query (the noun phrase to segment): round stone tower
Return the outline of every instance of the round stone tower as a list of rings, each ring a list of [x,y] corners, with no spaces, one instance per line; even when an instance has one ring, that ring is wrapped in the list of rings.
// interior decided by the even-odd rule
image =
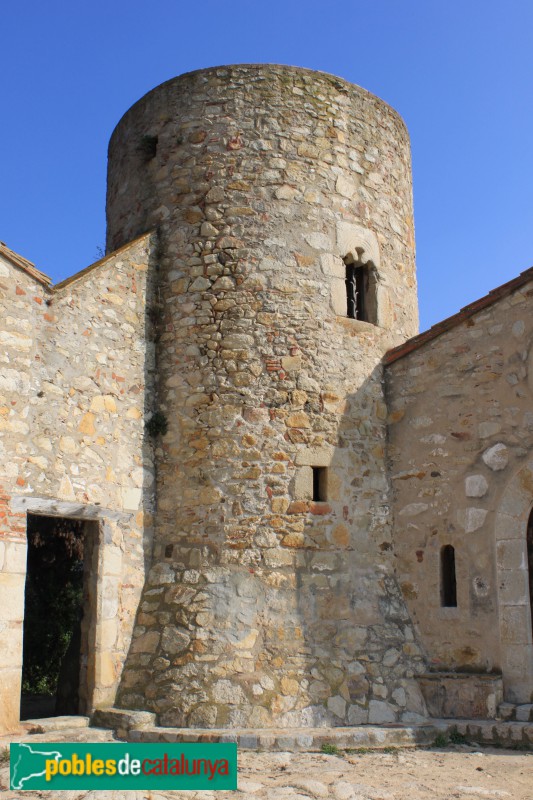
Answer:
[[[364,90],[330,75],[284,66],[240,65],[202,70],[184,75],[155,88],[127,112],[113,134],[109,151],[108,248],[114,250],[148,229],[158,229],[160,242],[156,293],[158,398],[148,412],[161,411],[169,429],[156,443],[157,489],[154,554],[116,704],[157,711],[160,724],[203,727],[249,727],[339,725],[410,719],[422,709],[413,676],[425,667],[394,575],[385,446],[386,415],[380,362],[384,351],[418,332],[409,143],[404,123],[390,107]]]

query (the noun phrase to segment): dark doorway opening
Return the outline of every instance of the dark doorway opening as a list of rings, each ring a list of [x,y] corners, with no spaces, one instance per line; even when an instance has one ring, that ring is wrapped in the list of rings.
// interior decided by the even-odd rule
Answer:
[[[532,625],[532,632],[533,630],[533,508],[529,517],[527,531],[527,554],[529,578],[529,592],[531,613]]]
[[[21,708],[21,719],[82,714],[86,693],[81,684],[86,676],[86,663],[89,650],[90,620],[94,594],[91,579],[95,572],[92,567],[95,537],[90,535],[95,523],[77,519],[27,514],[27,535],[28,545],[24,624]]]

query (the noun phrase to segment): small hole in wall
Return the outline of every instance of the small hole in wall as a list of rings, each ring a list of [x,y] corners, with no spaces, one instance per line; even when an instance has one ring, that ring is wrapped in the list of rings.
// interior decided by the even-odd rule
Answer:
[[[312,500],[316,502],[325,502],[327,499],[327,467],[312,467],[313,483]]]
[[[144,157],[146,161],[153,159],[156,155],[158,143],[158,137],[156,136],[146,135],[142,137],[139,147],[139,150]]]
[[[455,564],[455,551],[453,546],[449,545],[445,545],[441,550],[441,607],[457,607],[456,571]]]
[[[173,554],[173,545],[171,544],[169,544],[165,546],[165,557],[167,558],[171,558]]]

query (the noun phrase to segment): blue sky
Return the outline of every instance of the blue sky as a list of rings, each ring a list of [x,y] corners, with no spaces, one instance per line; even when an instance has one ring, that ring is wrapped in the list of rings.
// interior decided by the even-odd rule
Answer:
[[[0,150],[1,155],[0,238],[58,281],[95,261],[105,238],[105,181],[107,141],[122,114],[149,89],[182,72],[220,64],[260,62],[283,63],[328,71],[364,87],[390,103],[406,120],[412,144],[421,330],[533,265],[533,4],[527,0],[462,0],[307,0],[283,0],[186,3],[182,0],[94,0],[90,2],[21,0],[3,6],[1,13],[2,44]]]

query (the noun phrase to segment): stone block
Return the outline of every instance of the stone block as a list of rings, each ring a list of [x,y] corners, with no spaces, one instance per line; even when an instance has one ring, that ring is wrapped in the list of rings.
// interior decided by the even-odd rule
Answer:
[[[359,257],[361,250],[361,260],[365,262],[372,261],[375,267],[378,268],[380,264],[380,251],[378,241],[375,233],[367,228],[348,222],[341,221],[337,223],[337,250],[341,253],[343,258],[347,256],[351,256],[356,259]]]
[[[528,722],[533,720],[533,704],[521,704],[516,707],[516,721]]]
[[[418,677],[418,681],[430,716],[440,718],[491,719],[495,718],[498,707],[503,702],[503,684],[501,675],[497,675],[481,673],[437,673],[427,673]]]
[[[347,317],[347,297],[345,279],[343,278],[332,278],[330,283],[331,289],[331,305],[334,313],[339,316],[343,317]]]
[[[24,605],[25,575],[18,573],[10,573],[3,571],[0,575],[0,621],[22,621],[24,617]]]
[[[23,622],[11,622],[9,623],[0,623],[0,669],[21,668],[23,651],[22,649],[23,637]]]
[[[140,507],[142,495],[142,489],[138,488],[122,488],[122,502],[124,510],[129,511],[137,511]]]
[[[369,724],[382,724],[396,721],[396,713],[392,706],[388,703],[380,700],[372,700],[369,702],[368,719]]]
[[[297,470],[294,485],[294,498],[298,501],[309,500],[312,498],[313,490],[313,474],[310,466],[302,466]]]
[[[27,555],[27,545],[23,542],[5,542],[5,552],[4,571],[11,573],[24,575],[24,580],[26,575]]]
[[[122,573],[122,553],[120,548],[109,545],[107,545],[103,548],[102,561],[102,570],[104,575],[109,575],[120,576]]]
[[[515,718],[516,709],[516,705],[512,703],[505,703],[501,703],[498,710],[499,716],[503,721],[509,721]]]
[[[519,539],[524,540],[527,524],[527,519],[522,519],[514,513],[503,512],[500,506],[496,515],[495,524],[495,534],[497,540]]]
[[[488,492],[488,483],[483,475],[470,475],[465,478],[465,493],[467,497],[482,497]]]
[[[497,443],[485,451],[482,456],[484,462],[492,471],[499,471],[505,469],[509,460],[509,455],[508,448],[502,443]]]
[[[470,507],[465,509],[459,509],[457,512],[457,519],[459,523],[464,529],[466,533],[471,533],[483,527],[488,512],[484,509],[474,507]]]
[[[500,605],[509,605],[513,606],[529,604],[529,588],[528,571],[525,569],[520,570],[516,569],[507,571],[500,570],[500,575],[498,597]]]
[[[21,672],[20,668],[16,669],[0,669],[0,684],[2,692],[2,702],[0,702],[0,734],[6,734],[17,730],[19,726],[20,712]]]
[[[496,544],[496,560],[498,568],[505,570],[527,570],[528,566],[527,561],[527,554],[525,538],[518,539],[500,540]]]
[[[107,652],[100,652],[96,654],[95,661],[95,681],[97,686],[101,688],[111,687],[115,685],[117,674],[117,665],[115,659],[111,653]]]
[[[531,613],[528,603],[520,606],[506,606],[502,605],[500,609],[500,620],[502,644],[526,644],[530,641],[531,633]]]

